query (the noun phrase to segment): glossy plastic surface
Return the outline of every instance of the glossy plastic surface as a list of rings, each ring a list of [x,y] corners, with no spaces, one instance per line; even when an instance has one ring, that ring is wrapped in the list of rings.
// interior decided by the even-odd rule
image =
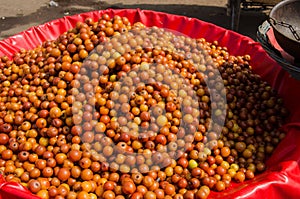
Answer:
[[[300,82],[294,79],[273,60],[269,57],[260,44],[247,37],[234,32],[203,21],[191,18],[146,10],[127,9],[125,10],[107,10],[95,11],[67,17],[52,21],[40,26],[31,28],[26,31],[4,40],[0,41],[0,55],[7,55],[11,56],[21,48],[32,49],[46,39],[54,39],[59,35],[75,25],[78,20],[82,21],[87,17],[91,17],[96,20],[104,13],[114,15],[127,16],[132,23],[140,21],[147,26],[155,26],[167,28],[181,32],[193,38],[204,38],[209,41],[217,40],[221,46],[226,46],[231,54],[236,55],[242,55],[249,54],[252,58],[251,62],[254,72],[260,75],[264,80],[268,81],[284,100],[286,106],[291,113],[289,121],[282,129],[288,133],[286,137],[277,148],[267,163],[268,168],[266,172],[257,176],[255,179],[247,181],[241,184],[234,184],[227,190],[221,193],[212,192],[209,198],[220,198],[225,199],[240,198],[270,198],[274,199],[289,198],[300,198],[300,172],[299,168],[300,154]],[[34,198],[29,192],[24,192],[25,189],[14,183],[2,183],[0,186],[0,199],[9,198]]]

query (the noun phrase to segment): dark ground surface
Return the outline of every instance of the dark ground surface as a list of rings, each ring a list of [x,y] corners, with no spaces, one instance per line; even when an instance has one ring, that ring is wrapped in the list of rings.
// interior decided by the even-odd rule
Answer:
[[[196,18],[206,21],[230,30],[230,16],[226,16],[226,6],[222,5],[218,6],[196,5],[190,5],[170,4],[166,5],[160,4],[161,5],[153,4],[137,4],[133,5],[124,3],[111,4],[104,1],[94,2],[96,1],[76,0],[59,0],[55,1],[60,5],[57,7],[51,7],[47,5],[41,7],[35,11],[27,15],[17,14],[15,16],[3,17],[0,20],[0,39],[3,39],[22,31],[33,25],[42,24],[49,21],[69,15],[102,9],[112,8],[116,9],[123,8],[136,8],[159,11]],[[260,24],[267,19],[269,9],[259,9],[262,7],[258,7],[258,9],[252,9],[248,10],[242,9],[240,17],[240,24],[238,32],[255,39],[257,29]]]

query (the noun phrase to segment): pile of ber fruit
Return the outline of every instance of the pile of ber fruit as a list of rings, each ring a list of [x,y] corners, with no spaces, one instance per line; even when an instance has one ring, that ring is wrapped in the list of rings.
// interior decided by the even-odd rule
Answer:
[[[254,178],[255,174],[265,171],[265,161],[284,136],[279,130],[288,114],[276,92],[257,75],[252,72],[249,55],[233,56],[228,53],[227,48],[219,46],[217,40],[211,43],[202,38],[194,39],[156,27],[148,28],[139,22],[132,25],[126,17],[104,15],[97,21],[88,18],[53,41],[47,41],[31,50],[21,50],[10,59],[6,55],[0,58],[0,171],[6,180],[20,183],[42,198],[91,198],[118,199],[127,198],[136,199],[169,198],[202,199],[208,197],[211,190],[220,192],[229,187],[232,181],[239,182]]]

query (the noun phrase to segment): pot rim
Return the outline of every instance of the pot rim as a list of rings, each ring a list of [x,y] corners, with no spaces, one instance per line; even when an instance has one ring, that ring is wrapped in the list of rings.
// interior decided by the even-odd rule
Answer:
[[[283,0],[274,6],[271,10],[269,16],[269,20],[268,20],[274,30],[275,30],[282,35],[288,39],[293,41],[299,44],[300,46],[300,40],[297,40],[293,35],[290,37],[285,34],[279,29],[277,28],[276,24],[272,23],[275,22],[272,20],[275,20],[276,23],[281,23],[283,22],[279,21],[273,16],[276,11],[281,7],[285,5],[294,3],[295,2],[300,2],[299,0]],[[293,27],[295,26],[288,24],[287,24]],[[300,35],[296,33],[298,37],[300,36]]]

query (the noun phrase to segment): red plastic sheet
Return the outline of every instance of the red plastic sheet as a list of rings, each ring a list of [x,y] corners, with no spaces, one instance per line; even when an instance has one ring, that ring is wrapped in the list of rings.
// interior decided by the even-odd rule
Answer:
[[[254,72],[258,74],[265,80],[271,84],[284,100],[286,106],[289,110],[291,114],[288,122],[283,128],[287,133],[286,138],[281,142],[267,162],[267,171],[261,174],[256,176],[253,180],[249,180],[241,184],[234,184],[228,189],[221,193],[212,192],[209,198],[220,198],[225,199],[240,198],[270,198],[274,199],[289,198],[300,198],[300,171],[299,167],[300,155],[300,81],[295,80],[274,61],[267,54],[260,45],[260,44],[247,37],[234,32],[203,21],[191,18],[152,11],[131,9],[117,10],[110,9],[90,12],[58,19],[36,27],[31,28],[7,39],[0,41],[0,55],[6,55],[11,56],[21,48],[31,49],[40,44],[47,39],[54,39],[59,35],[75,25],[77,21],[82,21],[87,17],[91,17],[96,21],[103,13],[107,13],[112,16],[115,15],[126,16],[132,23],[140,21],[147,26],[156,26],[171,29],[185,34],[193,38],[204,38],[209,41],[217,40],[221,46],[226,46],[231,54],[236,55],[242,55],[249,54],[252,58],[251,62]],[[7,183],[0,179],[0,199],[25,198],[34,198],[25,188],[15,183]]]

